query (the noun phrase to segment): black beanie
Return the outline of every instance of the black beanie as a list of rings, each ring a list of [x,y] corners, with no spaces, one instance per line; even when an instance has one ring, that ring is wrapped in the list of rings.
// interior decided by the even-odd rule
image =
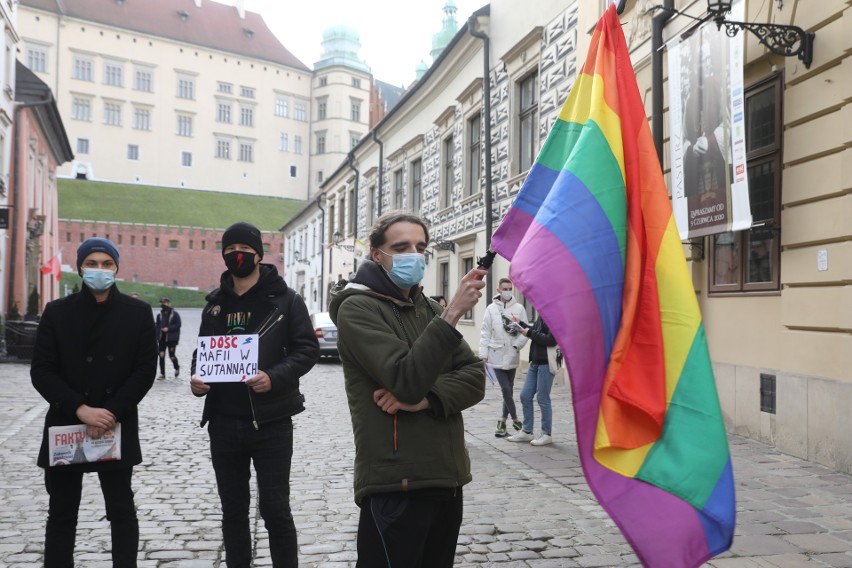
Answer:
[[[229,246],[237,243],[246,245],[252,248],[256,253],[258,257],[262,259],[264,252],[261,234],[260,230],[254,226],[246,222],[237,222],[226,229],[222,237],[222,244],[223,256],[225,248]]]
[[[115,262],[117,267],[119,264],[119,254],[117,249],[113,243],[106,238],[92,237],[83,242],[77,249],[77,255],[76,266],[79,271],[86,257],[95,252],[103,252],[109,255]]]

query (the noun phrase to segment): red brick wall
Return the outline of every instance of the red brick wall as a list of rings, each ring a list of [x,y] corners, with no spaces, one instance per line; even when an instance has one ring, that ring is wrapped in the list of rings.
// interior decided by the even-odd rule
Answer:
[[[83,240],[95,236],[108,238],[117,246],[120,256],[120,268],[117,276],[120,280],[162,284],[168,286],[192,287],[208,291],[218,286],[220,275],[225,269],[219,246],[224,229],[215,230],[191,227],[71,220],[60,219],[58,234],[63,263],[75,268],[77,248]],[[282,255],[284,241],[280,232],[263,231],[263,240],[266,250],[262,262],[275,265],[283,276]],[[173,240],[177,246],[172,248]]]

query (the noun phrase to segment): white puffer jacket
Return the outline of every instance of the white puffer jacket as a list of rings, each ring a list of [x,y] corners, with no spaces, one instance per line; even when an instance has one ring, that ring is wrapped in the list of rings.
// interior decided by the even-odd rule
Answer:
[[[507,321],[512,322],[512,315],[516,316],[518,320],[527,323],[527,316],[524,307],[514,299],[505,304],[500,299],[499,295],[494,298],[494,302],[487,307],[482,326],[479,350],[479,356],[482,360],[487,358],[489,364],[498,369],[513,369],[518,367],[520,351],[527,341],[527,337],[520,333],[511,336],[504,328],[504,315]]]

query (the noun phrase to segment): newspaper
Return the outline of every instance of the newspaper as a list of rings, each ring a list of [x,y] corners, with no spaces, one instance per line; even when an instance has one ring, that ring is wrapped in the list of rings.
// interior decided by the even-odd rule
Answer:
[[[489,362],[485,364],[486,375],[492,385],[497,382],[496,374],[494,368]]]
[[[121,460],[121,423],[116,423],[115,427],[97,438],[90,437],[86,432],[86,424],[49,427],[49,466],[55,466],[103,461]]]

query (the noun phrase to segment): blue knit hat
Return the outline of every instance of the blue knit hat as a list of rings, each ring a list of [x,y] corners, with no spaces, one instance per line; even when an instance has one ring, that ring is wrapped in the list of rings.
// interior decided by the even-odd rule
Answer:
[[[83,263],[87,256],[94,252],[102,252],[108,254],[115,262],[117,267],[119,264],[119,252],[113,243],[108,239],[97,237],[92,237],[83,242],[77,249],[77,267],[79,272]]]

